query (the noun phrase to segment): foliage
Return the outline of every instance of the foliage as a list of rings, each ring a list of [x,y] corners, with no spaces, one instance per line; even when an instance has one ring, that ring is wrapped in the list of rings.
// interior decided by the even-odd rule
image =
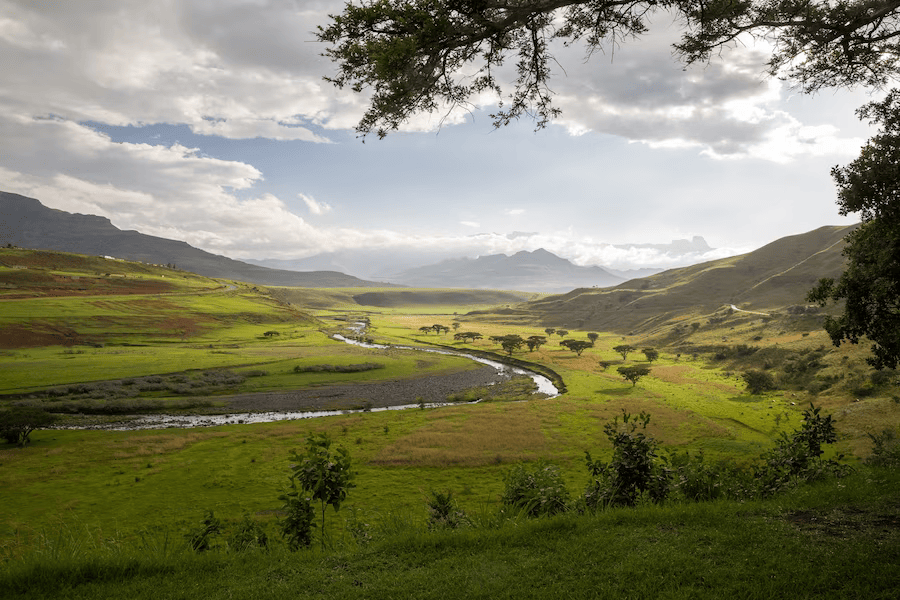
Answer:
[[[502,504],[521,510],[529,517],[536,517],[552,515],[566,511],[569,504],[570,496],[559,468],[555,465],[547,463],[542,460],[536,463],[533,469],[529,469],[523,464],[516,465],[505,474],[504,481],[505,487],[501,500]]]
[[[263,526],[252,518],[249,514],[245,513],[242,519],[229,536],[228,541],[228,547],[234,551],[241,552],[256,549],[268,549],[268,537]]]
[[[549,328],[549,327],[544,330],[548,337],[553,335],[555,333],[556,329],[554,328]]]
[[[579,356],[580,356],[585,349],[593,347],[593,343],[589,341],[581,340],[567,340],[569,339],[560,341],[560,345],[574,352]]]
[[[525,343],[528,347],[529,351],[533,351],[539,348],[547,342],[547,338],[544,336],[534,335],[528,337],[525,341]]]
[[[897,435],[896,430],[889,428],[884,428],[880,434],[867,434],[873,443],[872,454],[866,458],[866,463],[873,466],[894,467],[900,465],[900,440]]]
[[[632,382],[633,386],[643,377],[649,374],[651,370],[647,365],[637,365],[633,366],[617,367],[617,371],[625,380]]]
[[[669,472],[658,458],[656,440],[645,433],[651,416],[643,411],[635,419],[623,409],[621,426],[617,417],[603,426],[603,432],[613,446],[613,457],[608,463],[592,459],[590,452],[585,450],[585,460],[592,479],[583,493],[585,503],[590,510],[610,506],[634,506],[644,497],[655,503],[663,502],[669,494]]]
[[[771,496],[798,483],[816,480],[829,475],[843,476],[848,472],[848,467],[839,463],[840,457],[836,460],[826,460],[822,458],[823,450],[821,445],[837,442],[837,436],[831,415],[821,416],[820,409],[810,404],[810,408],[804,410],[802,428],[789,435],[783,432],[774,449],[763,455],[763,464],[754,468],[754,477],[757,482],[757,493],[763,497]]]
[[[467,341],[471,342],[483,338],[483,334],[476,332],[463,332],[454,334],[454,339],[456,340]]]
[[[31,407],[20,407],[14,406],[4,410],[0,410],[0,436],[9,443],[23,446],[30,441],[30,434],[36,429],[49,426],[56,420],[55,416],[39,408]]]
[[[353,481],[355,474],[351,468],[351,458],[348,451],[342,446],[338,446],[335,450],[331,449],[332,441],[326,432],[316,435],[310,434],[306,441],[306,450],[303,455],[293,451],[290,457],[293,462],[291,478],[292,489],[299,488],[310,495],[312,500],[317,500],[321,503],[322,533],[322,544],[324,549],[326,536],[325,529],[325,509],[329,504],[337,513],[350,488],[355,487]]]
[[[750,393],[754,395],[777,389],[774,379],[770,373],[764,371],[752,370],[741,374],[744,380]]]
[[[211,537],[218,535],[222,532],[222,527],[221,520],[215,517],[212,510],[207,510],[201,523],[194,531],[190,532],[185,536],[191,549],[197,552],[204,552],[211,549]]]
[[[525,344],[525,340],[521,336],[514,334],[509,335],[493,336],[490,339],[495,342],[500,344],[503,349],[511,356],[513,352]]]
[[[835,167],[831,172],[838,188],[838,203],[842,215],[860,211],[862,224],[847,236],[843,253],[847,260],[846,269],[837,282],[830,278],[823,278],[809,294],[808,299],[823,306],[830,301],[845,301],[843,313],[837,317],[826,317],[825,328],[836,346],[845,340],[855,344],[865,335],[872,343],[872,356],[867,361],[876,368],[896,368],[900,362],[900,232],[900,90],[892,90],[883,101],[869,103],[858,111],[859,117],[881,125],[881,129],[862,149],[859,157],[844,167]]]
[[[598,338],[599,338],[599,334],[594,332],[590,332],[586,334],[589,340],[590,340],[592,344],[595,344]]]
[[[314,510],[311,502],[302,489],[298,488],[294,479],[292,478],[289,490],[278,498],[283,502],[282,507],[283,517],[279,518],[279,525],[282,535],[291,551],[295,551],[301,548],[310,546],[312,542],[312,533],[314,517]]]
[[[357,364],[339,365],[323,364],[302,366],[297,364],[293,370],[296,373],[316,373],[320,372],[339,373],[350,373],[363,372],[373,370],[384,369],[386,364],[380,363],[371,363],[367,362]]]
[[[556,333],[560,338],[567,336],[569,333],[569,331],[564,329],[558,329],[557,328]]]
[[[651,362],[659,358],[659,351],[653,348],[643,348],[642,353],[644,354],[647,361]]]
[[[628,354],[637,350],[634,346],[626,344],[622,344],[614,347],[613,348],[614,351],[622,355],[623,360],[627,360],[627,356]]]
[[[471,522],[464,511],[460,508],[451,490],[448,490],[444,492],[432,491],[426,499],[426,504],[428,511],[427,526],[429,530],[442,529],[456,529],[460,527],[471,525]]]
[[[881,86],[896,75],[899,51],[897,21],[900,4],[886,0],[846,0],[834,1],[761,0],[700,2],[685,0],[599,2],[592,0],[530,0],[522,3],[491,0],[383,0],[358,4],[348,2],[330,24],[319,28],[317,39],[330,45],[324,53],[336,63],[338,74],[328,79],[337,86],[371,91],[370,105],[356,128],[363,135],[375,131],[381,138],[419,113],[470,105],[471,100],[487,93],[499,96],[498,110],[491,116],[496,128],[529,114],[541,129],[561,112],[553,106],[550,82],[555,62],[551,47],[555,39],[566,45],[582,42],[588,55],[614,50],[622,41],[646,34],[654,7],[668,10],[684,30],[675,50],[687,64],[706,62],[724,47],[739,44],[739,36],[763,37],[772,51],[768,66],[770,75],[794,79],[808,92],[831,86]],[[515,80],[511,92],[504,92],[496,75],[509,58],[515,60]]]

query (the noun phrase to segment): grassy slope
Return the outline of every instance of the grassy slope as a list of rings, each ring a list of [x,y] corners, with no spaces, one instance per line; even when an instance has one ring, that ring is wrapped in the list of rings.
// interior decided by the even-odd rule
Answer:
[[[702,504],[609,511],[596,516],[567,515],[534,521],[508,521],[495,528],[427,533],[420,524],[405,523],[372,532],[376,539],[370,545],[324,553],[313,550],[291,555],[277,548],[271,552],[189,554],[165,545],[160,535],[149,535],[141,549],[118,545],[112,540],[74,543],[63,534],[45,541],[43,553],[0,570],[0,584],[7,597],[151,598],[285,598],[564,598],[895,598],[900,581],[900,534],[896,490],[900,481],[896,472],[866,471],[849,480],[825,482],[767,502]]]

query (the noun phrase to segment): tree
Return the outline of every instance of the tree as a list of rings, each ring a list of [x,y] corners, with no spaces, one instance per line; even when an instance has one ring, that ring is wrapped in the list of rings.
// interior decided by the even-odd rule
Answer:
[[[419,332],[420,331],[426,335],[428,335],[429,332],[433,331],[433,328],[429,326],[423,326],[419,328]]]
[[[456,321],[455,321],[451,323],[451,326],[455,332],[459,329],[460,325],[460,323]]]
[[[617,372],[621,374],[623,378],[633,383],[633,388],[639,380],[650,373],[650,368],[644,365],[638,365],[634,366],[617,367]]]
[[[544,330],[548,337],[553,335],[555,333],[556,329],[554,328],[547,328]]]
[[[445,326],[441,324],[435,324],[430,327],[438,334],[445,333],[446,333],[450,331],[449,327]]]
[[[483,338],[482,334],[475,332],[463,332],[454,334],[454,340],[468,341],[470,342],[479,339]]]
[[[535,335],[534,336],[530,336],[525,340],[525,344],[527,345],[530,352],[540,348],[544,344],[547,342],[547,338],[543,336]]]
[[[614,351],[622,355],[623,360],[627,360],[627,355],[637,349],[635,347],[627,344],[621,344],[623,345],[618,345],[612,348]]]
[[[591,342],[583,340],[561,340],[560,345],[565,347],[574,352],[579,356],[580,356],[585,349],[593,347],[593,345]]]
[[[504,350],[511,356],[514,351],[519,349],[526,341],[521,336],[513,334],[514,335],[496,336],[492,338],[499,343]]]
[[[764,392],[777,389],[774,379],[771,374],[764,371],[752,370],[741,374],[747,386],[747,390],[755,396]]]
[[[645,348],[641,351],[645,356],[648,362],[652,362],[651,363],[659,357],[659,351],[653,348]]]
[[[900,362],[900,90],[892,90],[883,101],[869,103],[858,111],[859,117],[881,125],[880,131],[863,147],[859,157],[845,167],[835,167],[831,172],[838,188],[838,203],[842,215],[860,211],[862,224],[847,236],[843,253],[847,260],[846,269],[839,279],[823,278],[809,294],[808,299],[824,306],[830,301],[845,301],[843,313],[836,317],[827,316],[824,326],[836,347],[846,340],[855,344],[865,335],[872,343],[872,356],[866,360],[877,369],[896,368]]]
[[[6,410],[0,411],[0,436],[9,443],[23,446],[30,441],[30,434],[36,429],[50,426],[56,419],[55,415],[36,407],[12,407]]]
[[[614,49],[626,39],[637,38],[648,31],[648,21],[657,10],[666,10],[684,30],[675,50],[687,64],[706,62],[724,47],[740,44],[739,35],[763,38],[772,49],[768,68],[771,75],[791,79],[808,92],[831,86],[880,86],[896,76],[900,49],[898,24],[899,0],[521,0],[373,0],[346,4],[343,11],[317,32],[318,40],[329,45],[324,54],[335,62],[338,72],[328,80],[339,87],[349,87],[354,91],[372,90],[370,104],[356,129],[362,136],[374,131],[381,138],[419,113],[471,105],[471,99],[489,92],[501,99],[497,111],[491,115],[496,128],[524,116],[532,116],[540,129],[561,113],[553,104],[550,83],[555,62],[550,45],[555,41],[584,44],[587,55]],[[495,75],[510,57],[515,59],[516,78],[511,91],[504,91]]]
[[[325,527],[325,509],[329,504],[337,513],[350,488],[355,487],[353,481],[355,474],[351,469],[351,458],[348,451],[342,445],[332,452],[332,441],[326,433],[315,434],[310,434],[306,441],[306,452],[302,455],[293,450],[290,459],[296,463],[291,465],[291,487],[296,490],[298,486],[321,504],[322,528],[322,546],[325,547],[326,534]]]
[[[592,345],[596,343],[596,341],[599,337],[599,334],[592,332],[587,334],[588,339],[589,339],[592,344]]]
[[[559,329],[555,331],[557,335],[562,338],[568,335],[570,331],[563,329]]]

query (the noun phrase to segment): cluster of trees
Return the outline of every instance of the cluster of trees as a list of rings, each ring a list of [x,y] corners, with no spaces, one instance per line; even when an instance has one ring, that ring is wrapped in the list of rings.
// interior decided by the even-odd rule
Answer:
[[[900,5],[897,0],[638,0],[619,1],[569,0],[387,0],[349,4],[317,33],[318,40],[329,45],[324,54],[336,62],[337,74],[329,80],[337,86],[370,93],[369,106],[356,129],[363,136],[373,132],[382,138],[418,114],[471,104],[472,99],[491,92],[501,99],[492,120],[497,127],[529,115],[541,129],[559,114],[550,85],[553,64],[552,41],[585,45],[587,56],[648,33],[648,21],[656,11],[668,11],[684,31],[673,49],[688,64],[708,62],[724,48],[740,44],[745,36],[764,39],[770,51],[769,75],[790,80],[805,93],[825,88],[862,86],[877,90],[897,80],[900,69]],[[840,316],[827,318],[825,326],[835,345],[867,338],[872,342],[872,366],[896,368],[900,360],[900,210],[900,91],[893,90],[882,100],[869,103],[857,111],[860,117],[882,127],[850,165],[833,169],[841,214],[860,213],[863,224],[846,239],[847,269],[838,280],[824,279],[810,292],[809,300],[821,304],[844,302]],[[510,91],[504,91],[496,77],[505,62],[512,57],[517,75]]]
[[[0,436],[8,443],[23,446],[29,442],[31,433],[36,429],[48,427],[56,421],[56,416],[37,407],[11,407],[5,410],[0,411]]]
[[[436,324],[429,326],[423,326],[418,329],[426,335],[433,331],[437,334],[448,333],[451,328],[441,324]],[[456,329],[459,327],[459,323],[453,323],[454,329]]]

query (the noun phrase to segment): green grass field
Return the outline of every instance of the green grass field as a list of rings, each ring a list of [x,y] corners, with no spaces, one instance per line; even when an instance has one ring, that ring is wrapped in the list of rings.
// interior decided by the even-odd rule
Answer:
[[[551,368],[563,377],[568,393],[551,399],[365,413],[264,424],[142,431],[38,430],[26,447],[0,446],[0,556],[19,582],[28,579],[17,570],[55,552],[74,553],[73,564],[109,551],[111,541],[131,549],[168,535],[174,545],[210,511],[232,523],[249,513],[274,533],[280,493],[288,482],[290,450],[301,447],[309,433],[326,432],[350,451],[359,477],[340,513],[327,513],[342,549],[356,547],[349,530],[360,523],[384,533],[382,547],[346,557],[364,577],[375,577],[388,554],[430,556],[444,546],[454,556],[472,545],[485,545],[483,576],[498,576],[510,590],[519,590],[520,566],[497,573],[507,544],[537,562],[560,550],[532,549],[528,536],[549,527],[553,548],[596,536],[598,524],[567,517],[545,525],[525,524],[498,532],[421,537],[419,531],[426,515],[424,499],[432,490],[451,490],[467,513],[489,519],[498,509],[504,474],[516,462],[546,459],[560,466],[569,489],[577,496],[588,480],[583,451],[605,458],[612,452],[601,426],[624,411],[652,413],[649,431],[667,450],[703,451],[712,460],[750,461],[800,424],[801,411],[813,402],[835,416],[840,440],[827,456],[845,452],[851,465],[871,451],[868,434],[899,425],[896,385],[872,385],[863,347],[830,348],[826,334],[794,320],[769,320],[735,313],[693,329],[694,315],[684,315],[685,327],[663,335],[648,331],[629,336],[599,332],[597,343],[579,356],[560,345],[556,333],[537,351],[518,350],[514,357]],[[422,291],[413,306],[383,299],[397,290],[372,290],[385,306],[360,305],[353,299],[368,290],[280,290],[273,294],[246,285],[180,276],[175,285],[168,270],[143,274],[144,265],[118,264],[120,271],[167,284],[156,293],[122,292],[121,281],[95,295],[71,287],[55,288],[47,283],[97,270],[104,262],[23,255],[30,267],[0,269],[7,297],[0,301],[0,393],[18,395],[0,402],[5,406],[48,388],[164,374],[197,374],[213,368],[255,374],[219,393],[271,391],[453,372],[473,367],[467,359],[353,347],[327,338],[356,316],[369,319],[368,335],[385,344],[435,345],[504,353],[490,335],[545,335],[544,326],[484,310],[494,300],[510,301],[505,293],[466,296],[466,304],[448,306],[441,290]],[[623,567],[606,566],[608,576],[638,577],[640,561],[629,552],[638,547],[649,556],[683,550],[706,535],[711,549],[746,543],[696,526],[701,513],[666,512],[610,516],[608,525],[635,542],[621,547]],[[768,361],[784,383],[780,390],[756,396],[746,393],[740,373]],[[295,373],[294,367],[382,362],[385,368],[351,373]],[[760,517],[757,531],[799,551],[807,547],[795,534]],[[457,324],[459,331],[479,331],[485,338],[469,344],[453,340],[453,333],[422,333],[420,327]],[[616,372],[618,366],[649,363],[652,373],[633,386]],[[623,359],[613,346],[659,347],[661,356],[650,364],[639,349]],[[684,532],[690,543],[667,535],[657,548],[649,531],[671,527]],[[230,557],[190,559],[203,569],[231,569]],[[396,580],[381,573],[371,589],[398,595]],[[664,585],[647,583],[635,588],[599,588],[644,590],[633,594],[666,596]],[[786,572],[749,553],[745,560],[762,562],[747,573]],[[709,509],[725,522],[738,522],[738,507]],[[473,591],[474,580],[440,576],[447,585]],[[256,570],[289,569],[287,555],[260,566]],[[174,581],[188,576],[162,557],[159,562]],[[634,519],[647,519],[639,535],[620,528]],[[590,556],[585,552],[552,563],[551,570]],[[97,593],[124,593],[132,579],[116,575],[122,587]],[[781,507],[767,505],[758,515],[784,515]],[[334,595],[345,587],[316,579]],[[566,338],[585,339],[588,332],[571,330]],[[150,573],[132,580],[148,584],[158,576]],[[335,554],[303,559],[332,563]],[[295,570],[285,581],[307,576]],[[401,531],[402,542],[386,534]],[[483,595],[504,588],[483,587]],[[591,596],[587,588],[572,596]]]

